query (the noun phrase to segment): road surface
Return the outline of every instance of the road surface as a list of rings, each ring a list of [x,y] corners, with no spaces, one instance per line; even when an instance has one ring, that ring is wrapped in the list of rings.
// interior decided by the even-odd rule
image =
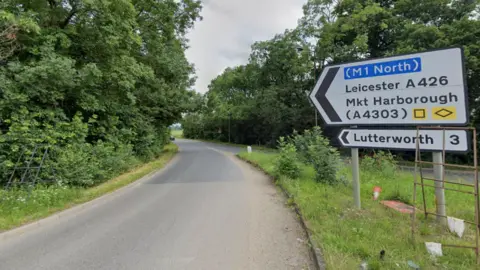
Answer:
[[[284,199],[266,177],[234,157],[230,152],[238,152],[237,148],[184,140],[177,140],[181,151],[165,169],[150,177],[83,207],[74,209],[34,226],[0,235],[0,269],[64,270],[73,269],[97,270],[146,269],[223,269],[313,269],[309,251],[305,243],[305,236],[293,212],[285,206]]]

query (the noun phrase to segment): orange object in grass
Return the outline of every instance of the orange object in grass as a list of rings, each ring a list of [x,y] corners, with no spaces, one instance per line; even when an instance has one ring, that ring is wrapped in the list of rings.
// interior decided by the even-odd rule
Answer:
[[[380,188],[382,187],[375,186],[373,189],[373,200],[377,200],[379,196],[382,189]]]

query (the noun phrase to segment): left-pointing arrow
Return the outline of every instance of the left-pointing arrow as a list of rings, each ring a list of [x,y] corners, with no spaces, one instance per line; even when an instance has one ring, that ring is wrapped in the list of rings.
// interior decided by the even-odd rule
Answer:
[[[316,98],[328,117],[331,121],[332,122],[342,122],[341,118],[339,116],[331,104],[328,100],[326,96],[326,94],[330,87],[337,74],[340,67],[333,67],[328,69],[326,74],[316,94]]]
[[[345,145],[349,145],[350,143],[348,139],[349,131],[344,130],[342,133],[341,138],[342,144]]]

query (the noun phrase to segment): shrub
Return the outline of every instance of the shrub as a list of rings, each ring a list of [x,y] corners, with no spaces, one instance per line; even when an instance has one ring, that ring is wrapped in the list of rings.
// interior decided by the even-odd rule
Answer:
[[[48,165],[55,168],[55,179],[62,184],[78,186],[93,186],[95,183],[94,179],[99,173],[99,164],[92,159],[92,145],[85,143],[79,144],[72,144],[57,150],[54,157],[55,161],[54,163]]]
[[[52,160],[46,164],[46,167],[50,166],[55,169],[55,174],[54,178],[61,184],[73,186],[90,187],[104,182],[133,167],[139,163],[138,159],[133,154],[132,146],[128,145],[121,145],[115,146],[111,143],[107,143],[99,141],[94,145],[84,143],[68,145],[68,146],[56,149],[52,154]]]
[[[339,153],[336,148],[332,147],[328,139],[322,135],[322,131],[319,127],[315,127],[313,131],[307,130],[301,135],[295,133],[293,138],[290,138],[299,154],[302,161],[313,166],[316,172],[315,179],[318,182],[331,184],[335,184],[341,181],[337,176],[338,171],[340,167],[341,162]]]
[[[300,174],[300,167],[297,160],[297,154],[295,146],[291,143],[286,141],[284,137],[282,137],[278,140],[279,146],[280,154],[276,161],[276,171],[280,174],[288,177],[294,179],[298,178]]]
[[[360,162],[361,170],[366,171],[377,174],[385,178],[390,178],[394,177],[397,171],[397,162],[392,154],[388,152],[380,151],[370,156],[366,156],[362,158]]]
[[[148,125],[143,125],[140,127],[136,127],[140,130],[137,131],[136,138],[131,144],[134,145],[133,152],[144,161],[149,161],[159,156],[159,155],[163,150],[164,145],[168,143],[170,134],[168,128],[163,126],[159,127],[152,127]]]
[[[99,184],[116,176],[124,172],[133,167],[139,163],[138,159],[134,157],[132,147],[131,145],[119,145],[115,147],[110,143],[106,143],[99,141],[92,150],[92,158],[91,163],[98,166],[94,180],[95,184]]]

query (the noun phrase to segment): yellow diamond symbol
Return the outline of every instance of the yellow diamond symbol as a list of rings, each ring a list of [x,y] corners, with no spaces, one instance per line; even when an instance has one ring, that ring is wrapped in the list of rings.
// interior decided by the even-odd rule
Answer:
[[[456,107],[452,106],[450,107],[440,107],[432,108],[432,118],[435,120],[454,120],[457,118],[456,115]]]
[[[444,118],[450,116],[452,113],[453,115],[453,112],[445,109],[442,109],[434,113],[437,115]]]

